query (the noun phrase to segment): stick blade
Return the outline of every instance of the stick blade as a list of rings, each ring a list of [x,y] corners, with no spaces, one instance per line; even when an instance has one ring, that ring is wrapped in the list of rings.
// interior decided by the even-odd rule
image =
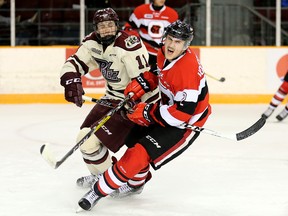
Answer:
[[[258,131],[265,125],[266,121],[266,119],[262,117],[260,119],[251,126],[245,130],[241,132],[236,134],[237,141],[245,139],[248,137],[249,137],[254,134]]]
[[[226,80],[225,77],[221,77],[219,80],[220,82],[224,82]]]
[[[56,161],[51,150],[50,145],[49,143],[45,143],[45,144],[41,146],[40,151],[40,153],[42,157],[51,167],[55,169],[57,168],[56,165]]]

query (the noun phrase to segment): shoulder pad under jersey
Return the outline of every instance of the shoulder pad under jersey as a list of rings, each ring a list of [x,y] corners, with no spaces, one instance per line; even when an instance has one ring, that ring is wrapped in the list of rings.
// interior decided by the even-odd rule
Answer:
[[[95,32],[91,32],[90,34],[86,35],[84,39],[82,41],[83,43],[89,40],[93,40],[98,42],[99,44],[99,42],[96,36]]]

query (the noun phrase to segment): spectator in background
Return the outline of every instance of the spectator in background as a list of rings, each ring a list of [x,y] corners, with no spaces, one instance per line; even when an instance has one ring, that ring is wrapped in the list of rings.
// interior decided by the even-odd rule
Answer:
[[[11,19],[10,17],[7,17],[0,15],[0,24],[3,25],[10,25]],[[37,17],[38,13],[36,12],[32,17],[28,19],[21,22],[21,24],[24,23],[24,24],[27,23],[34,23]],[[0,0],[0,8],[4,7],[2,8],[9,10],[10,10],[10,9],[9,5],[8,5],[6,0]],[[15,19],[16,24],[17,23],[20,23],[21,17],[19,14]]]
[[[10,25],[11,19],[10,17],[5,17],[7,16],[0,15],[0,25],[6,25],[6,26]],[[7,5],[8,5],[6,0],[0,0],[0,8],[9,9]],[[21,17],[19,16],[16,17],[16,22],[19,22]]]
[[[288,93],[288,71],[287,71],[283,82],[274,95],[267,109],[262,115],[263,118],[267,119],[274,111],[278,106],[284,99]],[[276,117],[279,121],[281,121],[288,116],[288,101],[286,105],[284,108]]]
[[[166,27],[171,23],[178,19],[178,13],[173,9],[165,5],[165,0],[152,0],[150,4],[144,4],[137,7],[135,9],[131,15],[128,22],[124,26],[124,30],[129,33],[136,34],[140,34],[139,35],[147,49],[149,54],[149,64],[151,65],[156,64],[156,59],[157,53],[159,49],[162,36]]]
[[[21,21],[21,15],[16,16],[15,18],[16,28],[17,28],[16,43],[18,45],[29,45],[29,39],[34,36],[34,38],[37,36],[32,35],[33,33],[38,31],[37,30],[35,31],[34,24],[37,18],[38,14],[37,11],[33,16],[28,19]],[[0,16],[0,45],[9,45],[10,43],[10,26],[11,22],[10,11],[10,3],[6,0],[0,0],[0,8],[4,10],[0,11],[1,15]]]

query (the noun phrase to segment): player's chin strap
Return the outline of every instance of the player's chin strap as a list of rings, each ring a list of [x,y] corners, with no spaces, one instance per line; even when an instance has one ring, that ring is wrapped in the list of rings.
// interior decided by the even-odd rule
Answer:
[[[247,138],[254,134],[262,128],[266,122],[266,119],[261,117],[260,119],[256,121],[253,125],[246,129],[238,133],[232,134],[226,134],[215,131],[208,129],[195,126],[188,124],[180,125],[186,128],[190,129],[194,131],[204,133],[215,136],[228,139],[235,141],[239,141]]]
[[[61,160],[56,161],[54,157],[53,156],[53,152],[49,149],[49,145],[47,144],[42,145],[40,149],[40,152],[43,158],[55,169],[56,169],[70,156],[86,141],[89,137],[103,126],[112,116],[113,115],[124,106],[127,101],[134,95],[130,93],[116,106],[112,109],[103,117],[102,118],[99,123],[92,128],[90,130],[78,143],[63,156]],[[95,102],[96,99],[85,97],[82,99],[86,99]]]

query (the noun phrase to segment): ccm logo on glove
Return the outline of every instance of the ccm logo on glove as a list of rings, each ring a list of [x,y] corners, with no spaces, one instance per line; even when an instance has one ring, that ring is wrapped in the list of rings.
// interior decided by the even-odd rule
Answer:
[[[141,75],[136,78],[139,83],[144,91],[147,92],[150,90],[149,83],[148,84],[147,80],[143,79],[143,78]]]
[[[73,83],[79,83],[80,82],[81,84],[81,78],[76,78],[67,80],[66,81],[65,85],[69,85]]]
[[[131,92],[133,93],[133,97],[132,95],[131,100],[137,101],[138,100],[147,92],[154,90],[158,85],[158,80],[157,76],[152,73],[148,71],[147,71],[142,74],[142,73],[130,82],[127,86],[124,92],[125,97],[126,96]]]
[[[61,78],[61,85],[64,86],[65,90],[65,99],[69,102],[71,102],[75,104],[79,107],[81,107],[83,103],[82,96],[83,94],[84,96],[84,91],[82,85],[81,78],[81,74],[73,72],[66,72]]]
[[[143,112],[143,116],[149,123],[153,123],[152,122],[150,118],[149,111],[151,110],[150,105],[146,104],[148,105],[145,105]]]
[[[128,113],[127,116],[130,120],[137,124],[148,127],[150,124],[154,124],[155,122],[153,117],[154,115],[155,109],[157,109],[157,104],[149,104],[141,102],[140,102],[133,107],[134,111],[133,113]]]

